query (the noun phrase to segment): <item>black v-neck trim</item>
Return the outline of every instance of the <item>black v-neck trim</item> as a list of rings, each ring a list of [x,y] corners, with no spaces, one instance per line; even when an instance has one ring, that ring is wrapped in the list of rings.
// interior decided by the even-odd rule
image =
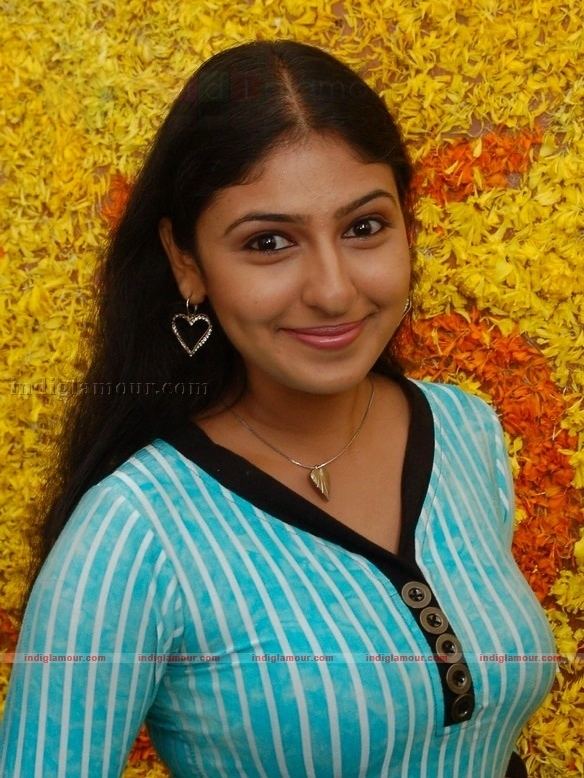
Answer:
[[[295,527],[332,542],[369,559],[387,574],[389,566],[396,573],[398,568],[407,581],[415,574],[419,579],[421,575],[415,559],[415,529],[429,485],[434,457],[434,427],[431,409],[423,391],[413,382],[390,368],[382,368],[378,371],[397,381],[403,389],[410,404],[410,420],[401,480],[402,522],[397,554],[387,550],[350,528],[330,514],[238,454],[216,443],[197,425],[192,422],[159,436],[224,486],[260,509]]]

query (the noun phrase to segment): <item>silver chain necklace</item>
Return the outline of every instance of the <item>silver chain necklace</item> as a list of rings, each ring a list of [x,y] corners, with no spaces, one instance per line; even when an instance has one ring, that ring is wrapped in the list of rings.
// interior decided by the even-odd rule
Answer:
[[[275,452],[287,459],[291,463],[310,471],[308,476],[310,482],[316,489],[321,496],[326,500],[330,500],[330,477],[326,466],[330,464],[337,459],[346,451],[356,438],[360,432],[365,422],[372,404],[374,395],[374,381],[369,377],[371,388],[370,396],[367,406],[360,422],[356,430],[350,439],[336,455],[329,459],[319,464],[313,465],[306,465],[290,457],[268,441],[249,425],[250,424],[236,412],[230,408],[229,410],[242,425],[257,438]]]

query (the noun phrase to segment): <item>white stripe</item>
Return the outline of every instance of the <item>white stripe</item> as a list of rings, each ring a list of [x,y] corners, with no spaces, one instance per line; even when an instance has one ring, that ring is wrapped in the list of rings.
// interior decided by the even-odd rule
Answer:
[[[402,636],[406,638],[414,654],[420,652],[420,646],[416,643],[394,601],[387,591],[386,576],[377,569],[371,571],[369,559],[363,558],[363,570],[369,581],[376,589],[381,601],[391,613],[395,623],[399,626]],[[372,599],[357,583],[354,577],[350,576],[339,558],[338,552],[335,553],[323,543],[327,554],[337,569],[358,595],[364,608],[376,625],[393,654],[400,652],[372,605]],[[427,717],[421,768],[424,775],[428,758],[429,748],[432,738],[432,722],[437,714],[429,676],[424,681],[426,695]],[[384,674],[382,673],[383,684],[386,691],[386,702],[388,706],[388,738],[383,766],[383,770],[389,770],[395,737],[395,714],[393,704]],[[404,666],[398,662],[397,667],[405,688],[408,707],[408,721],[414,721],[415,707],[409,679]],[[407,742],[406,756],[402,763],[402,774],[407,775],[414,729],[410,728],[410,735]],[[356,620],[356,625],[370,649],[370,653],[377,653]],[[442,690],[436,667],[433,672],[438,687]],[[379,575],[384,577],[384,585],[380,582]]]
[[[193,476],[204,498],[237,550],[260,596],[268,614],[270,622],[281,644],[287,647],[287,653],[292,653],[292,649],[286,639],[282,624],[273,606],[272,599],[268,593],[258,569],[251,563],[249,556],[208,491],[198,471],[194,471]],[[259,670],[270,720],[272,740],[281,775],[285,776],[289,775],[286,763],[284,747],[277,708],[275,691],[265,665],[258,663]],[[230,509],[241,523],[249,538],[253,540],[264,555],[265,550],[247,521],[235,505],[230,505]],[[294,687],[304,695],[298,671],[292,662],[289,666],[292,677]],[[258,645],[260,640],[251,621],[251,645]],[[300,710],[298,715],[302,718]]]
[[[240,510],[230,492],[221,487],[222,495],[232,503],[232,508],[242,525],[278,581],[301,627],[306,638],[315,653],[322,653],[320,646],[306,619],[304,614],[288,581],[253,529],[249,521]],[[297,669],[294,663],[287,663],[287,667],[291,673],[296,702],[298,706],[298,716],[300,724],[304,763],[307,774],[312,776],[315,774],[310,745],[310,726],[303,686]],[[248,566],[270,617],[270,621],[276,631],[283,653],[289,654],[293,653],[279,619],[273,608],[272,601],[256,571]],[[323,680],[330,721],[336,716],[336,701],[331,692],[332,684],[328,668],[325,663],[318,665],[318,669],[326,676]]]
[[[331,751],[333,759],[333,774],[341,775],[341,767],[339,763],[340,739],[338,712],[333,683],[326,663],[319,663],[318,667],[323,676],[323,688],[326,698],[328,717],[330,724]],[[305,636],[309,643],[314,654],[325,653],[293,593],[288,581],[264,549],[264,555],[274,574],[278,579],[282,588],[286,593],[292,607]],[[320,599],[314,588],[310,583],[273,528],[272,523],[263,512],[251,505],[255,514],[262,519],[266,535],[269,536],[281,554],[282,558],[286,559],[302,581],[317,605]],[[315,775],[307,711],[303,704],[301,717],[303,752],[307,773],[311,776]]]
[[[179,516],[176,505],[165,489],[140,459],[133,457],[129,460],[155,487],[161,496],[186,548],[196,563],[212,601],[215,617],[225,645],[230,647],[233,642],[221,600],[218,594],[212,577],[193,539]],[[161,537],[166,538],[165,547],[169,555],[172,555],[172,544],[151,504],[143,493],[142,487],[123,471],[117,474],[133,491],[143,507],[144,513],[150,517]],[[229,730],[226,711],[218,679],[217,668],[211,663],[208,670],[212,675],[214,693],[225,734],[225,739],[239,770],[243,770],[243,766]],[[234,674],[236,678],[239,700],[243,710],[247,710],[247,701],[243,687],[240,667],[234,665]],[[202,528],[204,528],[204,523],[198,509],[183,489],[193,513]],[[200,624],[200,641],[203,653],[208,653],[210,649],[202,625]],[[211,533],[207,530],[217,556],[223,556]],[[209,739],[216,755],[218,765],[222,762],[221,754]],[[194,595],[183,570],[187,590],[191,590],[189,600],[194,600]],[[149,446],[145,448],[153,455],[156,448]],[[175,569],[182,566],[175,555],[176,563]],[[229,778],[221,766],[222,773]]]
[[[474,522],[478,529],[485,530],[491,534],[491,542],[487,542],[487,539],[478,532],[477,533],[481,538],[484,551],[493,566],[497,567],[500,575],[501,581],[504,585],[509,565],[504,571],[501,565],[500,558],[495,558],[492,552],[492,546],[497,544],[498,536],[493,525],[486,522],[482,523]],[[500,608],[508,623],[512,625],[515,635],[518,635],[515,629],[515,624],[512,618],[509,616],[507,606],[499,598]],[[515,589],[511,589],[509,596],[513,599],[519,610],[522,610],[523,603],[517,595]],[[526,624],[530,630],[533,639],[537,644],[538,638],[537,633],[532,627],[531,621]],[[531,697],[529,703],[531,705],[536,696],[535,689]],[[521,651],[521,638],[518,637],[517,649]],[[543,665],[538,665],[539,675],[541,676],[543,669]],[[481,568],[481,577],[490,583]],[[512,716],[512,705],[509,712],[508,721]],[[462,490],[462,497],[466,500],[466,495],[465,490]],[[525,671],[525,666],[521,663],[520,670]],[[513,557],[506,557],[511,564]],[[539,677],[536,685],[540,685],[541,677]],[[468,537],[464,533],[465,539],[468,544]],[[469,510],[469,514],[472,519],[472,515]],[[508,519],[512,522],[512,516]],[[464,528],[461,521],[461,529]],[[478,558],[476,554],[474,558]],[[526,674],[522,671],[522,675]]]
[[[252,616],[233,569],[213,534],[202,518],[190,495],[186,490],[173,469],[169,467],[166,459],[154,449],[150,452],[182,498],[199,520],[201,528],[220,563],[223,571],[230,584],[251,644],[256,646],[259,641]],[[250,568],[248,556],[211,497],[197,471],[193,470],[193,475],[200,494],[230,537],[234,546],[238,551],[244,564]],[[241,671],[237,668],[236,674],[239,694],[245,721],[248,740],[258,770],[263,776],[264,772],[259,753],[249,710],[248,697],[245,690]],[[274,694],[271,688],[266,667],[261,662],[258,666],[271,709],[271,718],[276,729],[277,738],[274,742],[275,749],[285,767],[283,746],[275,709]],[[263,587],[260,577],[254,569],[254,578]],[[162,490],[160,484],[156,481],[157,489]],[[229,645],[233,642],[230,635]]]
[[[435,400],[440,407],[443,415],[449,422],[448,434],[443,435],[451,463],[458,459],[457,472],[465,473],[466,481],[458,485],[457,493],[451,493],[451,485],[445,480],[444,489],[449,499],[445,500],[455,514],[455,526],[465,541],[467,550],[474,558],[476,568],[492,601],[498,603],[498,611],[515,643],[518,653],[521,649],[521,639],[514,622],[485,572],[482,560],[486,558],[497,568],[503,584],[505,580],[501,566],[492,553],[491,544],[498,548],[498,539],[484,512],[479,518],[477,509],[485,505],[485,494],[478,495],[474,487],[474,483],[483,483],[481,475],[477,470],[465,438],[460,435],[459,428],[442,402],[438,395]],[[461,576],[465,580],[467,591],[490,634],[495,638],[496,631],[491,621],[484,616],[480,599],[472,588],[464,567],[458,560],[453,544],[453,538],[440,506],[436,506],[440,521],[449,549]],[[472,546],[464,525],[464,519],[453,507],[461,505],[466,509],[466,517],[475,524],[481,544],[480,553]],[[509,724],[515,713],[516,702],[519,698],[525,682],[525,666],[521,663],[519,668],[521,683],[515,697],[515,701],[507,706],[507,715],[504,720],[503,731],[508,728]],[[484,746],[481,775],[486,774],[486,760],[493,761],[493,749],[488,745],[495,732],[491,726],[488,738]],[[500,666],[501,682],[498,704],[504,701],[508,682],[506,668]],[[483,705],[487,705],[489,697],[487,676],[486,672],[482,672],[484,683]],[[441,553],[432,540],[434,551],[434,559],[437,564]],[[520,607],[515,591],[511,590],[508,595]],[[498,752],[504,744],[500,741],[497,747],[495,761],[501,758]],[[457,396],[450,398],[463,414]],[[485,529],[492,536],[490,545],[483,533]],[[469,506],[468,493],[474,494],[474,499]],[[472,471],[475,476],[474,482],[469,476]],[[535,698],[537,689],[533,690],[531,698]],[[502,650],[499,642],[497,650]]]
[[[126,630],[128,614],[130,608],[133,589],[147,549],[146,537],[136,555],[136,559],[130,571],[128,585],[125,592],[119,624],[118,637],[120,651]],[[153,574],[153,579],[150,583],[139,627],[135,650],[139,653],[144,653],[144,647],[147,627],[155,596],[158,575],[167,557],[163,550],[157,560]],[[150,666],[134,663],[132,672],[123,738],[123,743],[126,744],[130,738],[130,729],[136,705],[136,692],[139,674],[143,673],[150,677],[152,672]],[[141,708],[138,714],[138,719],[141,723],[146,715],[151,699],[141,699]],[[114,673],[110,688],[110,698],[108,702],[108,712],[112,711],[115,707]],[[148,677],[148,683],[151,693],[155,693],[156,683],[153,689]],[[107,721],[113,725],[113,716]],[[115,682],[117,686],[117,672],[115,672]],[[165,669],[159,666],[158,673]],[[114,669],[118,670],[119,665]]]
[[[177,587],[178,583],[176,577],[173,577],[167,587],[165,595],[162,602],[161,611],[161,616],[167,616],[171,601],[177,591]],[[180,606],[180,600],[175,601],[175,612]]]
[[[39,618],[41,608],[45,608],[42,586],[44,578],[50,568],[51,560],[56,552],[54,546],[44,564],[39,574],[31,595],[31,604],[36,598],[36,606],[32,613],[27,609],[26,617],[27,627],[30,619],[31,627],[30,637],[28,646],[23,645],[21,651],[28,653],[34,650],[36,630],[44,621]],[[28,722],[28,709],[30,677],[34,669],[33,665],[27,664],[24,670],[22,701],[22,706],[19,712],[19,726],[15,764],[15,773],[19,776],[22,772],[22,757],[24,748],[25,734]],[[93,516],[100,507],[101,503],[108,495],[110,489],[94,492],[92,496],[93,502],[89,501],[87,508],[87,515],[79,529],[81,534],[87,525],[92,521]],[[35,729],[39,737],[43,733],[42,747],[44,747],[44,731],[46,722],[42,724],[39,716]],[[51,610],[53,611],[61,593],[55,588],[52,594]],[[73,555],[71,547],[63,563],[63,568],[68,565]],[[35,765],[35,778],[43,778]],[[37,740],[37,760],[42,751]],[[117,503],[115,503],[110,510],[116,510]],[[43,665],[43,673],[46,672],[46,665]],[[75,512],[79,512],[79,503]],[[89,498],[84,495],[83,499]]]
[[[520,648],[520,641],[513,621],[508,614],[490,581],[484,573],[481,558],[472,548],[464,525],[464,520],[454,506],[464,506],[468,519],[483,529],[487,523],[485,515],[477,516],[478,510],[484,504],[477,495],[469,506],[466,493],[475,491],[470,479],[459,485],[456,492],[450,492],[452,486],[447,478],[443,485],[445,496],[445,504],[450,506],[455,519],[454,524],[457,530],[465,540],[468,552],[474,559],[475,566],[485,585],[486,592],[492,602],[498,602],[498,609],[515,641],[516,646]],[[475,612],[479,614],[488,634],[492,635],[497,651],[501,652],[501,643],[495,639],[498,633],[492,621],[486,616],[481,604],[482,592],[480,598],[472,586],[465,567],[457,557],[452,535],[441,505],[436,505],[436,512],[449,552],[449,571],[451,579],[453,574],[452,561],[464,584],[458,591],[464,590],[474,605]],[[482,703],[486,708],[496,689],[490,690],[487,668],[475,663],[473,667],[477,668],[483,679],[483,692]],[[445,438],[450,461],[455,461],[458,451],[455,445],[450,446],[450,436],[458,437],[455,425],[451,425]],[[508,681],[506,666],[499,667],[501,685],[496,705],[504,702]],[[430,542],[434,552],[434,562],[443,570],[444,549],[439,548],[432,536]],[[480,775],[484,774],[485,767],[484,762],[488,755],[492,764],[493,754],[489,752],[488,739],[483,752],[483,763]],[[475,632],[470,640],[476,657],[481,650],[474,636]],[[457,466],[468,474],[465,460]],[[457,752],[457,761],[460,757],[461,740]],[[461,609],[457,602],[456,610],[460,615]],[[458,447],[462,446],[462,441],[458,439]],[[444,577],[444,582],[448,583],[448,577]],[[521,667],[522,676],[526,668]],[[467,621],[461,616],[462,624]],[[444,569],[444,576],[449,576]]]
[[[44,746],[47,729],[47,719],[49,688],[49,678],[51,667],[48,662],[42,669],[42,683],[39,704],[39,725],[37,747],[35,762],[35,778],[42,778],[44,771]],[[47,623],[46,637],[44,651],[49,653],[54,640],[55,624],[58,612],[61,605],[61,597],[62,591],[70,565],[76,555],[77,544],[72,542],[56,584]],[[87,556],[88,564],[95,556],[102,538],[109,524],[113,519],[123,502],[123,497],[117,497],[109,508],[94,537]],[[66,697],[62,700],[61,719],[61,734],[60,747],[65,740],[65,749],[70,727],[70,716],[64,717],[64,708]],[[76,536],[79,544],[83,545],[85,529],[91,520],[97,507],[102,503],[100,498],[95,507],[77,531]],[[84,586],[84,575],[82,575],[79,582]],[[103,493],[104,497],[110,490],[109,489]],[[86,564],[84,572],[88,569]]]
[[[515,566],[513,558],[505,556],[504,559],[507,563],[503,569],[500,557],[495,557],[491,549],[496,546],[496,536],[495,527],[487,523],[486,529],[491,535],[491,543],[486,537],[481,536],[484,553],[491,563],[498,571],[503,587],[511,565]],[[515,701],[509,705],[503,728],[505,730],[516,717],[515,708],[520,709],[518,704],[523,690],[526,686],[526,666],[520,663],[521,679],[522,685],[516,689]],[[526,705],[531,707],[539,695],[539,691],[543,677],[544,664],[537,664],[538,678],[531,686],[531,694]],[[512,624],[516,638],[516,645],[518,652],[523,648],[522,637],[516,629],[515,623],[509,614],[507,604],[499,600],[501,604],[500,610],[504,613],[506,621]],[[519,610],[523,610],[523,603],[513,586],[506,596],[513,601]],[[539,643],[538,635],[530,619],[526,625],[535,644]],[[495,732],[491,731],[485,750],[484,761],[487,753],[492,751],[488,744]],[[508,520],[513,528],[513,516],[509,516]],[[499,431],[495,430],[496,439],[500,440]],[[486,578],[481,569],[481,578]],[[499,748],[503,748],[503,743],[499,742]]]
[[[69,625],[66,653],[75,653],[76,637],[82,615],[81,604],[94,562],[104,536],[115,514],[109,514],[101,524],[93,540],[82,568],[72,608],[72,615]],[[82,760],[82,775],[89,775],[89,742],[92,730],[93,708],[93,696],[97,666],[93,664],[88,667]],[[95,635],[102,630],[105,606],[113,575],[113,565],[110,561],[97,601],[94,631],[93,631],[91,654],[98,653],[98,640]],[[66,665],[63,683],[63,695],[61,720],[71,721],[71,689],[73,673],[73,665]],[[132,511],[121,532],[112,556],[117,561],[132,529],[139,517],[138,511]],[[67,750],[69,730],[68,726],[61,729],[59,753],[59,778],[65,777],[67,766]],[[77,552],[78,545],[84,545],[84,537],[78,537],[78,543],[72,543]],[[105,743],[106,752],[112,745]],[[121,505],[123,497],[115,502]]]
[[[208,493],[198,468],[189,460],[184,459],[186,466],[191,472],[213,513],[238,550],[244,564],[249,572],[268,614],[273,628],[285,653],[289,654],[294,653],[287,640],[278,615],[273,606],[272,598],[267,591],[261,576],[251,562],[248,555],[215,503]],[[275,567],[272,559],[253,530],[247,518],[241,513],[230,492],[220,487],[222,495],[229,503],[229,510],[234,513],[249,537],[277,575],[290,604],[296,604],[296,614],[304,620],[304,616],[285,578],[280,577],[280,571]],[[275,749],[282,774],[288,775],[276,706],[274,690],[264,665],[260,663],[259,666],[272,726],[272,735]],[[298,712],[303,740],[306,738],[306,748],[309,741],[309,726],[304,691],[297,667],[290,662],[287,666],[291,674],[293,686],[296,692],[296,698],[300,708]],[[318,667],[328,674],[328,667]],[[257,638],[253,643],[257,644]]]
[[[359,774],[363,774],[369,764],[370,736],[368,714],[364,702],[366,694],[360,677],[353,662],[349,661],[347,666],[354,686],[359,719],[361,750]],[[344,611],[352,620],[363,640],[369,644],[373,654],[373,647],[347,605],[346,600],[336,586],[331,578],[324,570],[303,540],[299,532],[292,532],[291,536],[303,555],[312,561],[314,570],[318,571],[328,586],[328,591],[333,592]],[[309,579],[290,554],[289,560],[310,593],[319,611],[330,628],[332,633],[347,654],[350,654],[348,644],[332,618],[329,611]],[[333,743],[333,773],[341,775],[342,771],[340,739],[338,735]],[[387,690],[387,681],[383,676],[381,669],[376,665],[378,673]]]

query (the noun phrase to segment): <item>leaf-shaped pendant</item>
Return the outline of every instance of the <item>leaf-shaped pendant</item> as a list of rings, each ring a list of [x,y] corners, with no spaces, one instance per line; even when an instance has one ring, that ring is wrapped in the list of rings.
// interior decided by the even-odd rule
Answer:
[[[324,499],[329,500],[330,483],[328,472],[324,467],[315,467],[310,470],[309,477],[310,480],[313,485],[324,498]]]

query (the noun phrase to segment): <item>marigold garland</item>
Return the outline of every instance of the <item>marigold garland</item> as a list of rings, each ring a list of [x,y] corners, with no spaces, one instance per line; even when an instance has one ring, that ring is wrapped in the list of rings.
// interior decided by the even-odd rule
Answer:
[[[526,727],[519,744],[532,777],[584,775],[581,717],[583,630],[577,620],[584,601],[584,532],[581,528],[584,479],[584,281],[581,258],[584,251],[584,37],[579,4],[559,4],[551,0],[477,0],[472,7],[440,0],[353,0],[349,3],[314,0],[283,0],[275,6],[262,0],[201,0],[195,4],[130,0],[123,4],[36,0],[18,6],[6,4],[0,29],[0,74],[6,89],[0,193],[2,212],[10,216],[0,231],[0,265],[11,270],[1,288],[5,358],[0,486],[6,511],[0,520],[0,655],[0,701],[4,700],[19,627],[14,616],[23,568],[23,528],[40,487],[45,443],[55,431],[61,408],[58,394],[41,389],[44,378],[77,379],[75,323],[92,295],[94,257],[121,213],[142,154],[186,76],[211,54],[237,42],[259,38],[291,37],[328,48],[362,73],[395,112],[415,159],[418,222],[416,314],[412,332],[403,327],[397,345],[418,377],[455,383],[488,399],[498,411],[507,434],[518,499],[513,554],[547,611],[559,650],[566,658],[550,695]],[[143,726],[124,774],[136,778],[166,775]],[[5,389],[15,380],[34,382],[35,391],[26,396]]]

